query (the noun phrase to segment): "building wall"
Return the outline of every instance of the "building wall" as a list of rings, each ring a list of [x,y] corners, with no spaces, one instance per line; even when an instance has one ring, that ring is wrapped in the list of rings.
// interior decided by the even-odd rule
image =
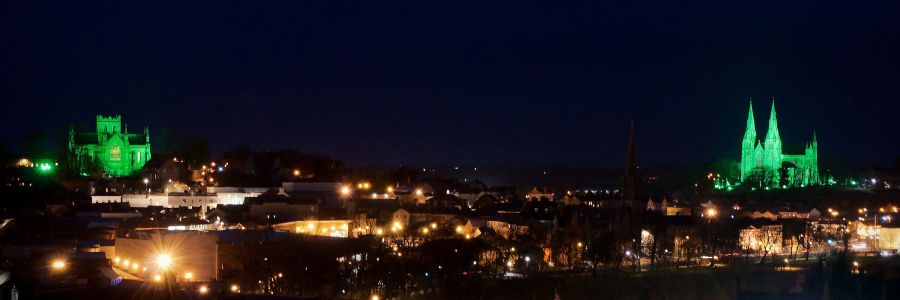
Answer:
[[[883,227],[879,229],[879,248],[885,250],[900,250],[900,228],[896,227]]]
[[[185,280],[183,276],[187,272],[193,273],[193,281],[215,281],[218,276],[218,250],[217,239],[214,233],[186,231],[182,232],[165,232],[143,233],[144,238],[117,238],[115,254],[119,261],[118,266],[120,270],[126,268],[123,264],[126,259],[131,263],[138,262],[141,267],[136,270],[131,271],[132,275],[151,280],[153,275],[161,274],[165,271],[157,265],[157,260],[160,255],[167,254],[172,258],[172,263],[168,270],[173,274],[178,276],[180,280]]]
[[[179,207],[186,207],[191,208],[196,207],[200,207],[200,214],[205,214],[209,210],[216,207],[218,198],[216,194],[203,194],[199,195],[183,194],[170,194],[167,199],[168,207],[178,208]]]
[[[296,221],[277,224],[272,226],[276,230],[280,230],[300,234],[306,234],[320,236],[340,237],[345,238],[349,236],[351,220],[307,220],[305,221]]]
[[[127,194],[123,196],[123,201],[129,203],[129,206],[134,207],[163,206],[168,205],[168,196],[164,194]]]
[[[95,196],[91,196],[92,204],[103,203],[116,203],[123,202],[123,197],[119,195],[110,195],[106,196],[98,195],[93,195]]]

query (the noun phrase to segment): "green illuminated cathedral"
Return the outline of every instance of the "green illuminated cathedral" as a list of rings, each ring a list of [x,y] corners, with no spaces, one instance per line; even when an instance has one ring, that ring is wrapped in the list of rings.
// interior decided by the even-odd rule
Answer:
[[[151,157],[149,135],[149,130],[145,127],[142,133],[137,134],[129,133],[126,124],[123,131],[121,116],[109,117],[98,115],[96,119],[96,132],[76,132],[74,126],[70,126],[68,141],[69,162],[72,168],[83,174],[98,170],[115,177],[129,176],[140,170]]]
[[[820,184],[818,165],[818,146],[816,136],[814,132],[811,142],[807,143],[803,149],[794,149],[794,153],[783,153],[783,145],[778,130],[774,98],[773,98],[765,139],[761,141],[757,139],[752,102],[750,106],[745,133],[743,139],[740,165],[741,181],[751,186],[768,187],[799,187]]]

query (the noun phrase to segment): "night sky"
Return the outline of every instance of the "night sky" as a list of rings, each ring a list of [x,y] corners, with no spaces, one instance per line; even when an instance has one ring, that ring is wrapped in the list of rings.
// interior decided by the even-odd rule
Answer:
[[[91,124],[96,114],[121,114],[133,132],[147,125],[155,134],[163,127],[208,138],[215,155],[238,143],[269,149],[292,148],[331,155],[351,165],[436,164],[555,163],[621,167],[624,162],[628,125],[633,119],[637,128],[638,157],[642,164],[656,166],[682,165],[724,158],[738,159],[749,97],[753,96],[759,135],[764,136],[770,97],[776,96],[781,136],[785,143],[806,143],[815,129],[820,140],[820,157],[844,158],[859,164],[892,164],[900,149],[900,7],[867,7],[851,1],[755,1],[695,3],[634,1],[528,4],[515,1],[436,4],[432,1],[265,1],[182,1],[136,4],[131,1],[85,4],[67,0],[45,5],[30,1],[7,1],[0,5],[0,102],[0,138],[13,146],[29,131],[47,131],[61,139],[70,122]]]

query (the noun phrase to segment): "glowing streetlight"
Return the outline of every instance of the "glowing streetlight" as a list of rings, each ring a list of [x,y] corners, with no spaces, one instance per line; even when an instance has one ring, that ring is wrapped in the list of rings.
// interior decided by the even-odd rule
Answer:
[[[437,227],[437,223],[434,222],[430,224],[430,226],[432,229],[436,229]]]
[[[199,287],[198,292],[201,294],[207,294],[208,292],[208,287],[204,285]]]
[[[415,191],[415,195],[418,196],[422,196],[423,194],[423,193],[422,189],[416,189]]]
[[[187,272],[184,274],[184,278],[188,280],[194,279],[193,278],[193,273],[191,272]]]
[[[64,260],[60,259],[55,259],[57,260],[53,260],[51,264],[51,268],[55,270],[61,270],[65,269],[66,265],[66,263]]]
[[[392,193],[394,192],[394,188],[392,186],[388,186],[386,189],[387,193]]]
[[[232,284],[230,287],[230,291],[233,293],[238,293],[240,290],[238,285],[236,284]]]
[[[717,210],[713,208],[710,208],[706,210],[706,213],[707,217],[712,218],[716,216],[718,212],[717,211]]]
[[[377,295],[372,295],[371,298],[371,300],[380,300],[380,297]]]
[[[161,282],[162,280],[162,276],[160,274],[156,274],[153,276],[153,280],[156,282]]]
[[[171,255],[167,254],[161,254],[157,257],[156,262],[158,266],[164,269],[168,268],[172,263],[172,259]]]
[[[582,248],[583,247],[583,243],[582,242],[578,242],[577,245],[578,248]]]
[[[346,196],[350,194],[351,193],[351,189],[347,186],[343,186],[340,191],[341,195]]]
[[[293,174],[295,177],[299,177],[301,173],[302,172],[298,169],[294,169],[296,170],[293,170]]]

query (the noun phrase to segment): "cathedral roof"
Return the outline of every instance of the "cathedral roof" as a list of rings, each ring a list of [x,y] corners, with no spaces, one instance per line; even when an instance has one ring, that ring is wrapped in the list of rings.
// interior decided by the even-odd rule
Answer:
[[[782,147],[782,153],[787,154],[791,154],[804,155],[806,150],[806,145],[802,144],[799,144],[793,143],[791,144],[783,144]]]
[[[95,145],[99,144],[98,133],[74,133],[74,143],[77,145]],[[127,137],[129,145],[143,145],[147,144],[145,134],[129,134],[125,136]]]

